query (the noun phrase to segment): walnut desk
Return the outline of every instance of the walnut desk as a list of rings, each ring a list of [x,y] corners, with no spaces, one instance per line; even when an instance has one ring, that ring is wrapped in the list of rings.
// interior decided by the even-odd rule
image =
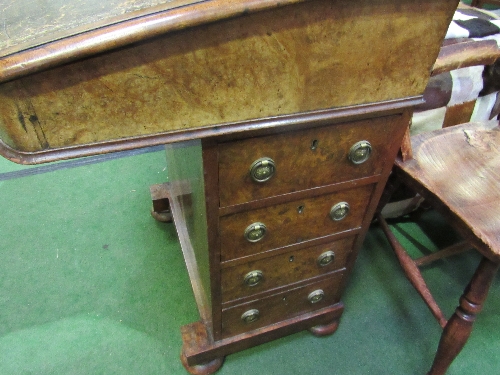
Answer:
[[[0,33],[0,154],[18,163],[38,163],[167,143],[169,183],[151,188],[156,212],[169,205],[179,236],[200,314],[200,321],[183,327],[182,362],[191,373],[208,374],[219,368],[225,355],[305,328],[317,335],[334,333],[343,310],[341,295],[388,176],[415,104],[419,102],[458,0],[169,0],[98,0],[47,1],[19,0],[3,6],[3,29]]]

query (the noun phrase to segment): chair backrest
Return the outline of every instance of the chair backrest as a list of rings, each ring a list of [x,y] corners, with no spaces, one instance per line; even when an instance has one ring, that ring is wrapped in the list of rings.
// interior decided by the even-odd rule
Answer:
[[[424,104],[415,108],[414,120],[420,113],[429,112],[440,108],[447,115],[442,115],[438,125],[444,127],[469,122],[475,108],[477,95],[480,90],[483,94],[485,89],[493,92],[486,92],[492,95],[488,100],[498,103],[497,98],[500,84],[498,71],[500,55],[500,48],[495,40],[485,40],[459,39],[444,44],[434,65],[431,74],[431,78],[424,94]],[[476,86],[478,87],[474,100],[457,105],[451,101],[453,81],[451,77],[451,72],[461,71],[463,75],[465,68],[470,69],[464,73],[479,74],[480,84],[471,82],[479,78],[470,77],[470,87],[455,87],[455,90],[464,90],[466,95],[471,95],[471,87]],[[404,161],[412,158],[411,142],[412,128],[411,124],[405,135],[401,148],[401,156]],[[484,119],[489,119],[490,114],[498,115],[498,108],[492,110],[491,105],[487,114],[483,114]],[[460,84],[458,78],[455,83]],[[424,130],[433,130],[428,128]]]
[[[424,94],[425,104],[417,108],[416,113],[432,109],[436,111],[425,113],[420,117],[416,117],[411,130],[412,135],[427,131],[468,122],[489,120],[500,113],[497,97],[500,87],[500,77],[494,64],[499,55],[500,35],[500,15],[493,12],[470,7],[464,4],[460,3],[449,26],[448,31],[439,56],[435,63],[429,83]]]

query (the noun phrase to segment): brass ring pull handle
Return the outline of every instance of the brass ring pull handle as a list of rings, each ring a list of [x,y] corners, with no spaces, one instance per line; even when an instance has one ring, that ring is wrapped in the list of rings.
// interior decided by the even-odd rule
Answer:
[[[330,264],[334,261],[335,257],[335,253],[332,251],[327,251],[323,253],[317,258],[317,263],[320,267],[324,267]]]
[[[260,314],[259,310],[255,309],[251,309],[242,314],[241,318],[244,322],[248,324],[257,321],[259,318]]]
[[[371,144],[368,141],[364,140],[356,143],[352,146],[349,152],[349,160],[354,164],[361,164],[367,161],[370,157],[372,150]]]
[[[259,241],[264,237],[267,232],[267,228],[264,223],[259,222],[257,222],[250,225],[245,229],[244,234],[245,237],[247,241],[254,243]]]
[[[346,202],[340,202],[331,207],[330,216],[333,221],[339,221],[344,219],[348,214],[350,210],[350,205]]]
[[[259,284],[263,279],[263,272],[259,270],[255,270],[246,274],[244,278],[244,281],[247,286],[255,286]]]
[[[263,157],[253,162],[250,168],[250,175],[253,181],[261,183],[267,181],[272,178],[276,171],[276,167],[275,163],[272,159],[267,157]]]
[[[312,292],[308,295],[308,299],[311,304],[314,304],[320,302],[324,297],[324,291],[321,289],[319,289]]]

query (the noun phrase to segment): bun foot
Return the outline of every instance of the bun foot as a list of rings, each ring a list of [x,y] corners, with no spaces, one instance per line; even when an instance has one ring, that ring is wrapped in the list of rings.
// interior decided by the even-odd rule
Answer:
[[[225,357],[215,359],[209,362],[201,364],[190,366],[187,362],[187,360],[184,354],[185,353],[181,353],[181,361],[184,367],[190,374],[195,375],[207,375],[215,373],[222,365]]]
[[[153,207],[150,212],[151,212],[151,216],[156,220],[160,222],[163,222],[168,223],[173,221],[173,219],[171,211],[167,210],[159,212],[155,211]]]
[[[330,335],[334,333],[337,329],[339,325],[339,320],[336,320],[329,324],[313,326],[314,327],[309,328],[309,331],[314,335],[318,337]]]

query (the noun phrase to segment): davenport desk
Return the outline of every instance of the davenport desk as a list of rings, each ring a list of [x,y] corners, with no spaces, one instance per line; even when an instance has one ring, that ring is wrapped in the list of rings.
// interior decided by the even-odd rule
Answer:
[[[169,0],[89,0],[56,1],[19,0],[2,4],[3,27],[0,36],[0,134],[2,155],[18,163],[39,163],[167,143],[167,159],[170,183],[151,187],[155,212],[169,209],[175,222],[200,314],[200,321],[183,327],[182,363],[193,374],[208,374],[219,368],[225,355],[307,328],[316,336],[335,332],[343,309],[341,295],[411,117],[412,107],[419,102],[456,5],[457,0]]]

